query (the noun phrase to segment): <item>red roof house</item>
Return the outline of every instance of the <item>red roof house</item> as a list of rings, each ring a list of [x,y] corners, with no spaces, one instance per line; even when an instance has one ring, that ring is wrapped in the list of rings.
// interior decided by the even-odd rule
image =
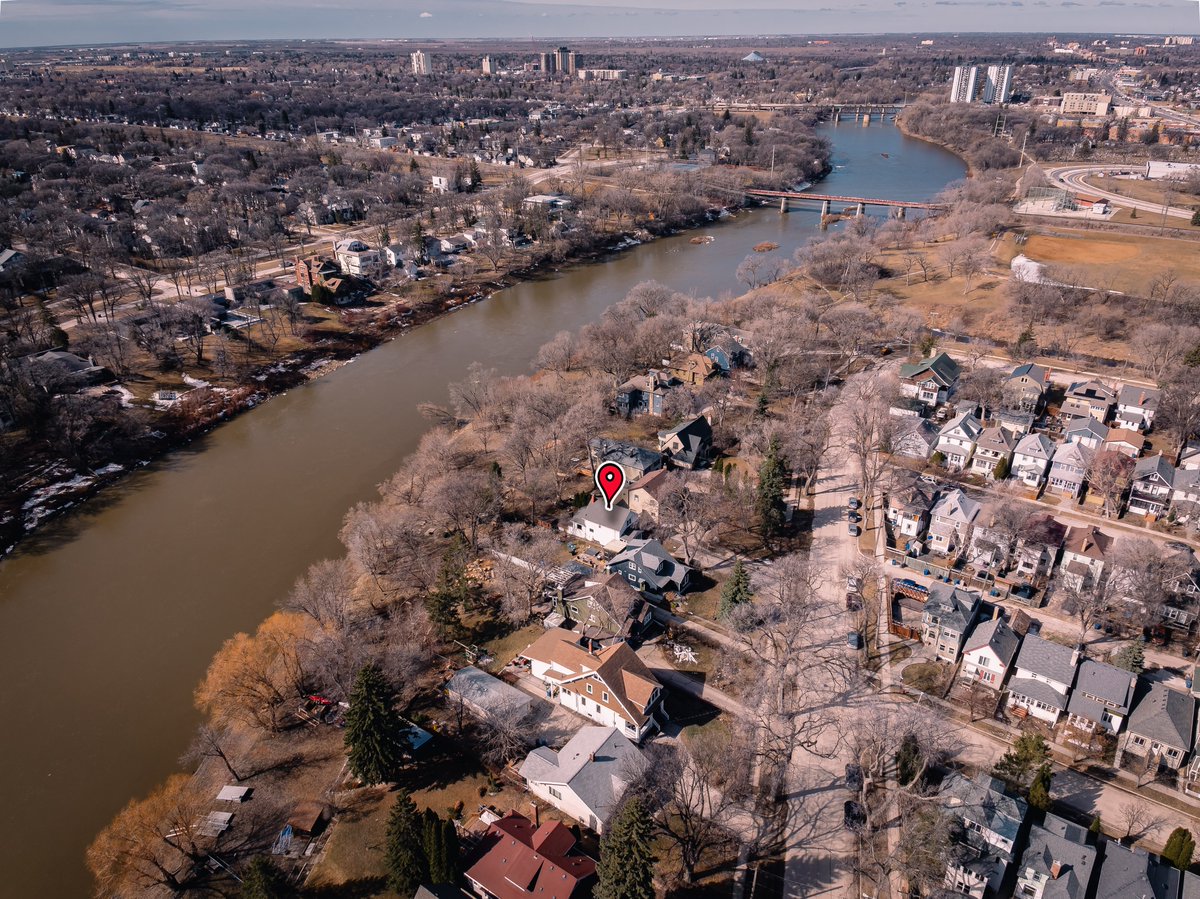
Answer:
[[[548,822],[538,827],[518,812],[510,812],[488,828],[481,842],[477,859],[465,874],[474,892],[482,899],[579,899],[590,894],[596,863],[588,857],[569,854],[575,845],[575,838],[569,829],[560,822]]]

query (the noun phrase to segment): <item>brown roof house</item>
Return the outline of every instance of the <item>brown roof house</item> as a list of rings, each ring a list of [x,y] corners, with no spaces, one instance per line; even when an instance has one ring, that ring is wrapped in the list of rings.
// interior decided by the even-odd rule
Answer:
[[[663,697],[661,684],[627,643],[619,642],[595,652],[588,651],[576,641],[575,635],[561,629],[550,629],[519,655],[529,662],[531,673],[546,685],[547,696],[602,725],[612,726],[634,741],[640,741],[656,726],[654,717]]]
[[[595,861],[585,856],[572,854],[577,840],[562,822],[548,822],[538,827],[518,812],[511,812],[491,824],[481,840],[474,862],[464,874],[472,890],[481,899],[585,899],[590,896],[595,874]]]
[[[648,472],[629,487],[628,498],[629,508],[639,516],[644,516],[657,523],[659,514],[659,503],[667,485],[667,476],[668,472],[665,468]]]
[[[690,353],[672,360],[669,367],[670,374],[683,383],[692,386],[697,386],[702,384],[720,370],[715,361],[703,353]]]

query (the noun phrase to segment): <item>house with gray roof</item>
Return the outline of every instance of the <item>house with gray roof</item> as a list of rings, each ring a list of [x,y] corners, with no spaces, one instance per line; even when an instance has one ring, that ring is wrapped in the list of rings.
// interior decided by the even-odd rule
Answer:
[[[637,516],[623,503],[615,503],[608,509],[603,501],[593,498],[588,505],[578,510],[568,523],[567,530],[569,534],[578,538],[595,542],[603,546],[618,541],[629,533],[637,526]]]
[[[712,447],[713,433],[710,423],[705,416],[700,415],[658,433],[659,451],[667,457],[674,466],[687,469],[696,469],[705,462]]]
[[[1020,638],[1004,620],[998,615],[975,626],[963,648],[962,678],[999,691],[1004,683],[1020,644]]]
[[[1179,770],[1193,747],[1196,723],[1196,702],[1192,695],[1171,689],[1159,682],[1139,688],[1127,723],[1126,732],[1118,743],[1117,764],[1122,767],[1144,766],[1149,770]]]
[[[888,490],[885,514],[889,523],[893,529],[898,544],[904,542],[902,538],[920,540],[924,535],[930,520],[930,512],[933,505],[933,488],[921,482],[914,477]]]
[[[1003,461],[1006,465],[1011,461],[1016,443],[1015,437],[1008,431],[999,427],[984,428],[977,439],[971,465],[971,471],[992,477],[997,466]]]
[[[953,489],[942,495],[931,511],[931,524],[929,528],[929,542],[931,551],[948,556],[960,552],[969,546],[972,531],[983,506],[958,489]]]
[[[691,587],[695,574],[693,569],[676,560],[657,540],[634,538],[625,540],[625,547],[610,559],[606,567],[607,571],[618,573],[637,589],[661,594],[671,590],[682,594]]]
[[[523,691],[506,683],[474,666],[467,666],[456,672],[446,685],[446,690],[452,704],[482,719],[494,717],[521,720],[531,711],[533,698]]]
[[[1049,371],[1046,367],[1033,363],[1024,363],[1016,367],[1004,380],[1002,387],[1002,393],[1005,404],[1010,408],[1033,413],[1040,411],[1049,379]]]
[[[922,641],[935,647],[935,654],[938,659],[952,663],[956,663],[966,637],[979,611],[980,597],[978,593],[968,591],[946,584],[936,583],[931,586],[922,614]]]
[[[1013,850],[1029,808],[1025,800],[1007,795],[1004,782],[980,773],[973,780],[958,772],[953,772],[944,779],[939,795],[945,810],[962,821],[963,828],[962,837],[947,866],[946,886],[960,893],[981,899],[986,891],[997,892],[1013,859]]]
[[[1164,513],[1171,498],[1175,467],[1160,453],[1137,460],[1133,470],[1128,503],[1128,509],[1130,513],[1148,516],[1158,516]]]
[[[946,353],[942,352],[934,356],[930,357],[913,364],[905,364],[901,366],[899,374],[901,395],[914,397],[927,404],[934,405],[946,402],[957,386],[961,370],[957,362]]]
[[[1038,489],[1045,478],[1055,451],[1055,445],[1043,434],[1028,434],[1020,439],[1015,448],[1011,469],[1011,476],[1016,477],[1027,486]]]
[[[648,472],[665,467],[665,459],[661,453],[630,443],[602,438],[593,438],[589,443],[589,456],[593,471],[605,462],[614,462],[622,466],[628,483],[632,483],[645,476]]]
[[[1044,639],[1034,634],[1026,634],[1016,659],[1013,679],[1009,683],[1008,707],[1018,714],[1028,714],[1054,726],[1068,706],[1068,695],[1075,680],[1075,673],[1079,658],[1079,651]]]
[[[1100,449],[1108,438],[1110,430],[1108,426],[1090,417],[1074,419],[1066,428],[1063,438],[1065,443],[1069,444],[1078,443],[1094,450]]]
[[[663,415],[666,395],[682,383],[667,371],[651,370],[645,374],[633,377],[619,387],[615,399],[615,404],[618,412],[628,417],[646,414],[655,415]]]
[[[928,459],[935,450],[939,437],[937,428],[926,419],[913,417],[903,417],[895,424],[895,432],[891,438],[890,450],[892,454],[917,459]]]
[[[583,726],[559,751],[543,746],[531,751],[518,769],[529,791],[600,835],[629,784],[637,775],[645,760],[639,748],[615,727]]]
[[[1080,663],[1067,708],[1068,722],[1075,728],[1089,732],[1105,732],[1116,735],[1128,717],[1138,678],[1132,673],[1098,661],[1087,659]]]
[[[1094,454],[1092,449],[1080,443],[1058,444],[1051,462],[1046,492],[1077,499],[1086,479]]]
[[[948,469],[959,470],[966,468],[974,450],[978,439],[982,432],[982,423],[973,412],[961,412],[939,430],[937,449],[945,458],[945,464]]]
[[[1013,559],[1016,576],[1034,581],[1039,581],[1049,577],[1061,551],[1068,528],[1048,513],[1030,517],[1018,537]]]
[[[1118,841],[1105,842],[1103,857],[1094,899],[1175,899],[1179,896],[1181,887],[1181,873],[1173,867],[1150,856],[1145,850],[1123,846]]]
[[[1158,405],[1161,391],[1155,388],[1127,384],[1122,387],[1118,395],[1116,420],[1123,427],[1145,432],[1151,430]]]
[[[1018,865],[1016,895],[1036,899],[1086,899],[1097,872],[1097,849],[1088,845],[1086,829],[1048,813],[1042,825],[1031,827],[1027,846]]]

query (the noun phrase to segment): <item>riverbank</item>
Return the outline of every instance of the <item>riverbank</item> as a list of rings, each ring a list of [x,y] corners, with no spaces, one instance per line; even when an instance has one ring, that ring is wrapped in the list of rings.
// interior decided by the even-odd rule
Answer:
[[[959,158],[966,167],[967,171],[966,177],[971,178],[978,177],[979,173],[975,165],[969,156],[956,147],[952,146],[945,142],[933,139],[914,132],[904,121],[904,112],[900,112],[894,119],[896,127],[906,138],[924,143],[950,153]]]

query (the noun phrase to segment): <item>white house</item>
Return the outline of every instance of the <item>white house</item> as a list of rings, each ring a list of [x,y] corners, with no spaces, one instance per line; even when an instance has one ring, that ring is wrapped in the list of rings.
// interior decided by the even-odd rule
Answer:
[[[547,697],[558,700],[560,704],[602,725],[615,727],[623,734],[638,743],[656,726],[654,717],[663,697],[661,684],[626,642],[617,642],[593,652],[579,645],[575,634],[553,627],[520,654],[519,658],[529,663],[531,674],[546,685]]]
[[[1160,391],[1154,388],[1131,385],[1124,385],[1118,395],[1116,420],[1121,426],[1142,431],[1151,430],[1159,401]]]
[[[382,267],[382,257],[380,253],[363,242],[356,239],[349,239],[336,242],[334,246],[335,254],[339,266],[343,274],[361,278],[369,278],[375,276]]]
[[[1160,452],[1154,456],[1145,457],[1136,462],[1133,470],[1128,507],[1130,513],[1148,516],[1158,516],[1164,512],[1171,498],[1175,469]]]
[[[1099,730],[1112,734],[1117,734],[1128,716],[1138,678],[1132,673],[1098,661],[1088,659],[1081,662],[1067,709],[1068,721],[1075,728],[1089,732]]]
[[[530,792],[601,835],[606,823],[633,778],[645,762],[642,752],[617,727],[583,726],[558,752],[546,746],[535,748],[520,765],[519,772]]]
[[[1053,456],[1046,491],[1055,494],[1077,498],[1087,477],[1087,473],[1094,455],[1093,449],[1079,443],[1058,445]]]
[[[1011,467],[1012,475],[1031,488],[1039,488],[1045,477],[1054,453],[1054,444],[1043,434],[1029,434],[1022,438],[1016,446]]]
[[[971,532],[982,508],[981,504],[967,497],[961,490],[953,489],[944,494],[933,508],[931,514],[932,522],[929,528],[929,542],[931,551],[948,556],[960,551],[969,545]]]
[[[972,471],[991,477],[1001,462],[1008,464],[1012,458],[1016,441],[1013,435],[1006,430],[999,427],[990,427],[983,430],[978,436],[971,465]]]
[[[1026,634],[1015,662],[1014,675],[1009,684],[1009,708],[1023,712],[1054,726],[1068,707],[1068,696],[1075,679],[1075,671],[1079,661],[1079,650],[1045,640],[1035,634]]]
[[[1068,444],[1080,444],[1094,450],[1099,449],[1108,438],[1109,428],[1104,424],[1089,416],[1073,419],[1066,429],[1064,435],[1064,442]]]
[[[589,504],[575,513],[568,524],[567,530],[570,535],[597,543],[603,546],[619,541],[636,526],[637,516],[623,503],[615,503],[610,511],[600,499],[593,498]]]
[[[943,454],[947,468],[960,470],[966,467],[982,430],[982,424],[973,413],[959,413],[939,431],[937,450]]]
[[[977,625],[965,642],[962,663],[962,677],[997,691],[1001,689],[1019,646],[1020,638],[999,615]]]

